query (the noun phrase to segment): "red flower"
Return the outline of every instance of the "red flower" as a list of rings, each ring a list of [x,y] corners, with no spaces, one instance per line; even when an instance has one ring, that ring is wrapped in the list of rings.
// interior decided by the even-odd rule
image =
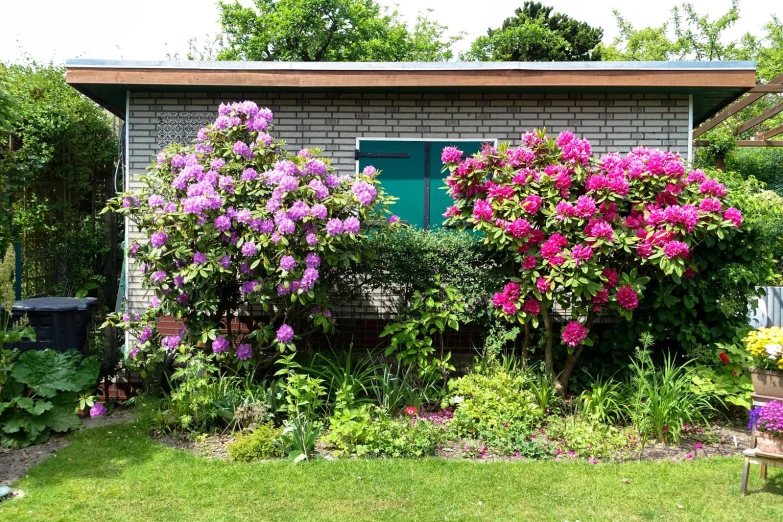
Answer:
[[[728,356],[725,352],[721,352],[719,355],[719,357],[723,365],[725,365],[729,364],[730,361]]]
[[[406,415],[413,416],[417,415],[418,411],[416,407],[412,406],[407,406],[404,411]]]

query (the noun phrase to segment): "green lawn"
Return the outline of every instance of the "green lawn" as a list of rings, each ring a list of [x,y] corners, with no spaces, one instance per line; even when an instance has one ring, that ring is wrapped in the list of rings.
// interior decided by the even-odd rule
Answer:
[[[140,426],[116,425],[79,432],[66,449],[34,469],[16,485],[26,492],[25,498],[0,503],[0,521],[187,521],[270,520],[303,521],[444,521],[500,520],[529,521],[598,520],[783,521],[783,470],[772,470],[765,486],[759,478],[757,467],[752,474],[747,498],[738,494],[742,460],[717,458],[685,462],[605,464],[538,462],[480,463],[436,460],[353,460],[292,465],[286,462],[239,464],[207,460],[159,444],[149,439]]]

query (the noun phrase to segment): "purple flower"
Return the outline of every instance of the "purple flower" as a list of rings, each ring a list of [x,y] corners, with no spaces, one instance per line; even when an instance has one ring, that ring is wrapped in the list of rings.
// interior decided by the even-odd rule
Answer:
[[[162,270],[157,270],[159,271],[155,271],[152,275],[151,278],[154,283],[159,283],[163,281],[166,277],[166,272]]]
[[[89,410],[90,417],[99,417],[106,416],[107,410],[104,404],[100,402],[96,402]]]
[[[329,196],[329,191],[327,187],[323,183],[323,182],[317,179],[312,179],[308,185],[308,187],[312,189],[315,193],[316,197],[320,200],[322,200]]]
[[[306,241],[308,245],[313,246],[317,245],[318,244],[318,240],[317,236],[313,233],[307,233],[306,236]]]
[[[222,268],[227,269],[231,266],[231,261],[229,256],[224,256],[219,259],[219,263]]]
[[[342,233],[343,229],[343,224],[341,220],[336,218],[333,218],[327,222],[326,229],[327,235],[332,236],[337,235]]]
[[[296,267],[297,264],[295,258],[289,255],[285,255],[281,257],[280,264],[281,270],[289,271]]]
[[[360,221],[356,217],[350,216],[344,220],[343,224],[345,233],[350,233],[354,234],[359,232],[360,226]]]
[[[151,308],[155,308],[159,307],[161,303],[160,299],[156,296],[154,296],[150,301],[149,307]]]
[[[254,180],[258,178],[258,174],[255,170],[251,168],[246,168],[242,173],[240,179],[243,181],[247,181]]]
[[[329,188],[335,188],[339,186],[340,182],[340,181],[339,177],[333,174],[330,174],[325,177],[324,184]]]
[[[352,191],[357,200],[364,206],[369,206],[377,195],[377,191],[374,186],[364,181],[358,181],[353,184]]]
[[[165,245],[168,240],[168,236],[165,232],[161,231],[155,231],[151,236],[150,242],[154,248],[158,249]]]
[[[158,195],[151,195],[148,199],[148,205],[151,207],[163,206],[165,202],[164,198],[162,196]]]
[[[180,288],[184,285],[184,279],[183,277],[178,275],[173,278],[173,280],[175,287]]]
[[[219,179],[219,187],[231,194],[234,194],[235,190],[234,189],[234,179],[229,176],[221,176]]]
[[[231,220],[227,215],[222,215],[215,218],[214,223],[215,228],[220,231],[226,231],[230,229],[231,225]]]
[[[257,141],[257,143],[262,143],[267,146],[268,146],[272,143],[273,139],[270,135],[264,132],[258,134]]]
[[[250,242],[246,242],[242,245],[241,250],[243,256],[248,257],[255,255],[257,250],[256,245],[251,240]]]
[[[211,169],[216,170],[220,169],[221,167],[225,166],[225,162],[226,161],[221,158],[216,158],[212,160],[210,165]]]
[[[128,253],[129,257],[134,258],[135,258],[138,251],[140,247],[140,244],[136,243],[134,243],[130,248]]]
[[[252,348],[250,344],[243,343],[238,346],[236,352],[236,356],[238,359],[243,361],[251,358],[253,353]]]
[[[207,262],[207,258],[206,254],[200,252],[196,252],[193,257],[193,263],[196,264],[202,264]]]
[[[327,166],[323,161],[316,159],[312,159],[307,162],[303,168],[302,171],[306,174],[321,176],[327,173]]]
[[[229,343],[226,338],[222,336],[218,336],[215,340],[212,341],[212,351],[215,353],[221,353],[225,351],[229,348]]]
[[[281,343],[288,343],[292,341],[294,336],[294,331],[291,326],[286,324],[282,324],[277,331],[277,341]]]
[[[327,216],[327,210],[325,206],[319,203],[320,204],[313,205],[310,209],[310,215],[316,218],[321,219],[325,219]]]
[[[306,203],[301,200],[297,200],[291,207],[287,214],[289,218],[294,221],[300,220],[307,216],[310,212],[310,209]]]
[[[149,327],[145,327],[139,337],[139,342],[143,343],[147,341],[153,336],[153,332]]]
[[[242,284],[240,288],[240,292],[244,294],[249,294],[254,293],[255,289],[259,284],[257,281],[247,281]]]
[[[176,154],[178,155],[173,156],[171,160],[171,166],[174,168],[180,168],[185,166],[185,157],[180,154]]]
[[[241,156],[246,159],[250,159],[253,157],[253,153],[250,148],[245,142],[241,141],[237,141],[233,146],[233,152]]]
[[[393,224],[399,222],[400,220],[399,216],[395,215],[392,215],[388,217],[388,223]]]
[[[321,262],[320,256],[315,253],[311,252],[306,255],[306,266],[309,268],[315,268],[319,266]]]
[[[168,336],[164,337],[161,341],[161,345],[167,349],[172,350],[176,349],[179,345],[181,341],[179,334],[174,336]]]
[[[184,292],[176,298],[176,302],[180,304],[180,305],[184,307],[188,306],[190,298],[190,296],[188,292]]]

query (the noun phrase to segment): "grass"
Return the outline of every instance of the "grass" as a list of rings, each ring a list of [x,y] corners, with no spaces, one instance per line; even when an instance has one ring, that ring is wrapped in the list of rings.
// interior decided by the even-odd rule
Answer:
[[[164,446],[148,438],[141,425],[114,425],[75,433],[69,446],[33,469],[15,485],[25,491],[26,497],[0,504],[0,521],[190,521],[436,521],[506,521],[620,520],[783,521],[783,470],[770,470],[766,484],[760,480],[758,467],[754,467],[747,498],[738,493],[742,463],[739,458],[714,458],[685,462],[648,462],[590,465],[586,463],[526,462],[502,462],[490,463],[436,460],[365,460],[323,461],[293,465],[286,462],[239,464],[208,460]]]

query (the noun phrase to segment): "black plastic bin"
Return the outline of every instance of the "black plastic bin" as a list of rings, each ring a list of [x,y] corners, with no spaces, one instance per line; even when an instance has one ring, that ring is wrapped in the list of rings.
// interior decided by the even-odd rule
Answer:
[[[97,299],[91,298],[46,297],[16,301],[12,306],[13,322],[26,315],[30,326],[36,331],[36,340],[16,343],[9,343],[9,347],[15,347],[22,351],[52,349],[59,352],[75,349],[84,354],[87,347],[87,333],[92,311]]]

